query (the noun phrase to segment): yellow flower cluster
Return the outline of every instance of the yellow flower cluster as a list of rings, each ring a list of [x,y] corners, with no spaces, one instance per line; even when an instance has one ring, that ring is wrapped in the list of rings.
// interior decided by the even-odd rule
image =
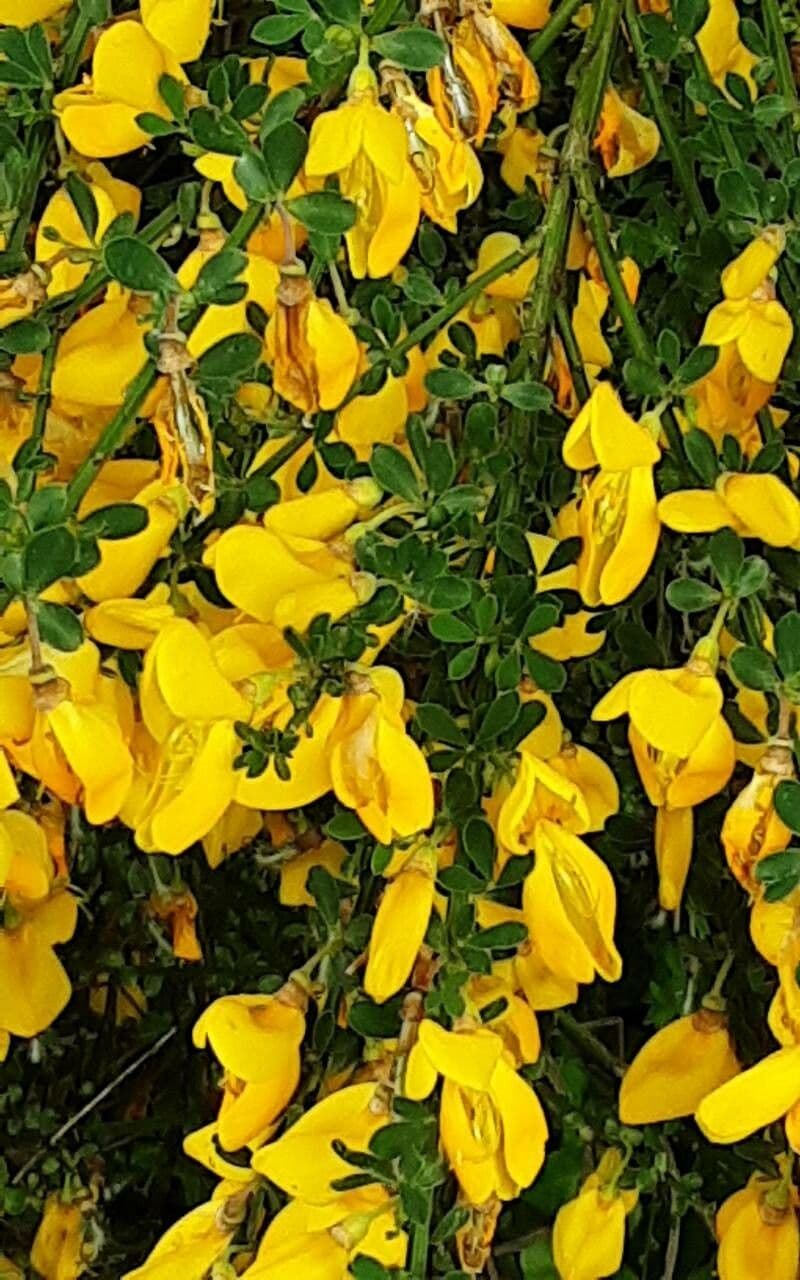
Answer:
[[[470,255],[465,297],[450,288],[438,323],[413,336],[375,391],[362,318],[350,305],[338,271],[355,281],[400,280],[422,217],[453,235],[484,189],[483,153],[498,152],[500,181],[554,209],[561,179],[551,142],[534,125],[540,78],[508,25],[537,32],[550,19],[548,0],[468,0],[422,7],[445,50],[422,84],[389,58],[374,66],[365,40],[340,96],[315,113],[302,163],[280,200],[266,197],[237,249],[210,208],[214,183],[247,220],[254,200],[233,154],[182,144],[203,182],[195,248],[178,262],[163,314],[152,290],[104,279],[82,302],[81,290],[105,260],[103,238],[118,218],[137,228],[142,193],[104,164],[149,145],[174,122],[164,91],[203,111],[211,99],[183,70],[201,56],[211,31],[212,0],[144,0],[91,35],[88,74],[52,97],[62,161],[59,183],[38,216],[29,269],[0,285],[0,330],[10,332],[78,294],[52,354],[10,352],[0,385],[0,483],[28,518],[36,496],[57,489],[72,527],[100,529],[91,553],[37,591],[17,590],[0,618],[0,1061],[14,1038],[38,1038],[68,1005],[72,986],[55,948],[73,938],[79,911],[63,834],[70,809],[96,827],[119,822],[141,853],[179,856],[199,843],[212,870],[258,837],[267,839],[279,870],[278,902],[298,912],[315,908],[318,877],[348,887],[326,943],[279,987],[219,995],[194,1023],[193,1044],[217,1066],[217,1118],[186,1138],[184,1151],[219,1180],[212,1195],[168,1230],[128,1279],[346,1280],[360,1256],[394,1269],[409,1262],[409,1213],[387,1179],[352,1177],[381,1151],[380,1134],[438,1090],[435,1148],[454,1180],[458,1255],[467,1275],[482,1271],[500,1210],[537,1180],[549,1137],[538,1014],[568,1009],[591,983],[620,980],[616,885],[604,853],[604,829],[625,807],[611,761],[625,750],[620,733],[602,753],[577,740],[569,711],[519,666],[506,687],[533,725],[511,749],[482,752],[473,822],[491,845],[482,890],[465,867],[467,841],[441,794],[441,740],[422,741],[414,726],[415,662],[401,675],[383,650],[431,606],[409,594],[391,621],[354,625],[385,584],[358,553],[385,524],[433,517],[413,495],[421,465],[412,437],[423,413],[436,428],[436,380],[453,374],[463,326],[478,355],[498,359],[529,338],[530,308],[549,245],[491,230]],[[695,809],[727,788],[739,761],[752,771],[721,823],[724,860],[750,899],[752,940],[778,978],[768,1024],[780,1048],[743,1070],[718,986],[645,1042],[624,1074],[611,1142],[554,1217],[551,1251],[561,1280],[594,1280],[617,1273],[640,1190],[626,1182],[630,1127],[693,1116],[709,1141],[730,1144],[782,1119],[790,1148],[800,1155],[800,899],[770,900],[758,871],[792,839],[775,806],[778,785],[793,777],[794,706],[781,696],[779,730],[769,736],[767,699],[739,690],[766,740],[749,756],[728,722],[720,664],[739,644],[725,629],[730,597],[678,667],[605,667],[608,612],[632,598],[671,535],[733,534],[777,551],[800,550],[800,502],[787,480],[766,469],[743,469],[781,424],[771,401],[794,335],[792,316],[777,294],[784,226],[761,226],[726,268],[698,341],[718,354],[712,368],[685,390],[670,434],[667,399],[634,417],[613,368],[611,310],[635,309],[642,273],[631,257],[612,263],[582,204],[562,240],[576,303],[567,313],[575,352],[546,325],[546,373],[564,424],[558,447],[570,484],[523,539],[530,601],[549,617],[514,649],[548,664],[593,658],[603,691],[581,736],[597,746],[597,726],[626,717],[629,752],[652,810],[660,913],[681,911],[695,840]],[[722,1280],[794,1280],[800,1261],[796,1192],[788,1159],[726,1200],[716,1219]],[[638,92],[604,79],[587,147],[615,182],[655,161],[663,139]],[[91,1196],[50,1195],[30,1258],[44,1280],[74,1280],[90,1267]],[[350,852],[308,808],[327,797],[369,842],[381,890],[345,983],[327,984],[333,956],[362,888]],[[327,1071],[306,1024],[323,1011],[345,1033],[358,990],[373,1009],[398,1004],[398,1035],[372,1037],[360,1063]],[[731,72],[755,95],[754,57],[740,40],[734,0],[713,0],[696,40],[711,79],[726,95]],[[201,963],[197,900],[177,878],[147,901],[152,928],[167,927],[176,958]],[[446,887],[483,934],[511,938],[442,996],[435,975],[454,955]],[[198,371],[218,345],[243,334],[258,348],[226,423]],[[332,298],[321,284],[324,250],[290,205],[337,194],[354,215],[331,267]],[[240,483],[269,480],[271,499],[214,522],[230,488],[231,435],[261,429]],[[311,82],[300,58],[248,59],[249,87],[262,86],[265,109]],[[335,674],[322,673],[303,644],[319,618],[355,626]],[[688,487],[678,446],[698,429],[722,464],[713,486]],[[146,371],[154,374],[132,409],[148,444],[113,458],[103,444]],[[0,21],[22,29],[57,21],[64,3],[0,1]],[[389,445],[412,477],[412,497],[395,497],[372,464]],[[238,254],[230,294],[202,304],[210,267],[227,253]],[[34,444],[53,458],[49,472],[25,493],[15,463]],[[80,622],[77,642],[58,647],[44,622],[53,608]],[[102,522],[117,508],[135,512],[137,529],[121,537]],[[325,465],[325,442],[356,460],[351,479]],[[505,548],[482,546],[483,580],[492,581]],[[452,551],[453,577],[466,562],[460,531]],[[552,593],[576,598],[563,618]],[[80,201],[89,197],[97,216],[89,228]],[[467,714],[452,720],[465,749]],[[488,373],[480,395],[501,398]],[[665,19],[668,4],[638,6]],[[734,438],[742,470],[728,465]]]

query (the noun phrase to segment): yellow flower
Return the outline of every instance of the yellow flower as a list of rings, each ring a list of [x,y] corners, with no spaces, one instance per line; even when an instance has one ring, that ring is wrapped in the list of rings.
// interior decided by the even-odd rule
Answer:
[[[725,473],[718,480],[714,491],[702,490],[684,490],[667,495],[658,505],[659,519],[670,528],[683,533],[706,533],[725,527],[731,527],[744,538],[756,538],[769,545],[779,547],[792,546],[800,540],[800,501],[784,482],[772,474],[740,473]]]
[[[754,1066],[738,1074],[705,1097],[696,1109],[695,1118],[700,1128],[709,1141],[720,1144],[738,1142],[782,1117],[786,1117],[788,1139],[796,1150],[800,1133],[792,1112],[800,1100],[800,1045],[794,1044],[779,1049],[760,1061]]]
[[[273,387],[278,394],[304,413],[315,413],[320,409],[335,409],[345,397],[357,374],[360,358],[358,343],[347,322],[335,312],[328,300],[316,298],[311,285],[304,276],[282,274],[276,306],[265,331],[265,353],[273,373]]]
[[[782,780],[793,776],[791,750],[779,745],[773,745],[768,749],[755,769],[750,780],[739,793],[726,813],[721,830],[721,838],[729,868],[742,886],[755,896],[758,886],[755,874],[758,862],[763,858],[787,848],[791,839],[791,832],[779,817],[775,809],[775,790]]]
[[[426,932],[434,902],[437,861],[435,848],[424,840],[415,843],[399,871],[391,880],[381,899],[371,933],[367,965],[364,977],[364,990],[369,997],[380,1004],[400,990],[410,975]]]
[[[501,180],[516,194],[522,194],[525,189],[527,179],[531,180],[540,194],[546,195],[550,187],[552,170],[550,161],[541,155],[541,149],[546,140],[544,134],[538,130],[533,130],[514,124],[498,141],[498,149],[503,157],[500,169]]]
[[[550,18],[551,0],[492,0],[492,11],[503,23],[530,31],[536,31],[544,27]]]
[[[165,73],[185,83],[185,77],[176,56],[137,21],[126,19],[106,28],[101,34],[94,49],[91,75],[84,83],[55,94],[54,107],[62,128],[70,144],[82,155],[97,158],[118,156],[146,145],[151,137],[136,124],[136,116],[149,112],[167,119],[169,111],[159,93],[158,83]],[[152,10],[164,12],[173,8],[176,0],[154,0]],[[175,39],[182,39],[175,28]]]
[[[734,0],[710,0],[708,15],[705,22],[696,35],[696,42],[712,80],[722,92],[727,94],[725,82],[728,74],[736,74],[746,80],[752,97],[756,97],[757,89],[752,72],[759,58],[744,45],[739,36],[739,14]]]
[[[480,1206],[495,1195],[504,1200],[516,1198],[520,1189],[532,1184],[542,1165],[548,1132],[544,1113],[532,1087],[518,1075],[501,1038],[489,1029],[464,1027],[450,1032],[428,1019],[423,1020],[407,1063],[405,1086],[407,1095],[415,1100],[429,1096],[440,1074],[444,1077],[440,1113],[440,1138],[444,1153],[458,1180],[466,1200]]]
[[[514,270],[506,273],[485,287],[484,294],[487,298],[502,299],[517,303],[523,302],[528,296],[538,268],[538,259],[531,257]],[[511,254],[520,250],[523,243],[517,235],[503,231],[491,233],[484,237],[479,247],[475,271],[471,274],[470,279],[480,276]]]
[[[204,562],[212,566],[221,592],[238,608],[259,621],[272,623],[280,629],[291,625],[302,633],[317,614],[328,613],[336,621],[370,596],[374,580],[355,571],[351,545],[341,535],[374,503],[375,485],[363,480],[278,504],[267,511],[261,526],[241,524],[226,530],[205,551]]]
[[[592,713],[595,720],[610,720],[627,713],[630,717],[629,738],[637,768],[651,804],[657,807],[656,852],[659,866],[661,906],[673,911],[680,903],[692,849],[692,808],[726,786],[736,762],[732,733],[721,714],[723,695],[711,665],[699,654],[684,667],[665,671],[646,670],[627,674],[601,699]]]
[[[638,1202],[638,1190],[618,1190],[617,1181],[623,1169],[621,1153],[613,1148],[605,1153],[595,1173],[585,1180],[577,1197],[563,1204],[556,1215],[553,1231],[553,1252],[556,1269],[561,1280],[596,1280],[616,1274],[621,1266],[624,1248],[626,1216],[632,1212]]]
[[[213,1002],[198,1019],[193,1030],[193,1044],[200,1049],[208,1043],[228,1075],[237,1082],[221,1112],[218,1124],[220,1145],[226,1150],[235,1150],[249,1142],[275,1120],[290,1102],[300,1080],[300,1049],[305,1033],[305,1012],[308,1000],[306,991],[291,978],[275,995],[243,995],[223,996]]]
[[[120,1280],[174,1280],[179,1276],[184,1280],[204,1280],[213,1264],[224,1255],[245,1213],[250,1189],[225,1180],[219,1184],[211,1200],[194,1208],[171,1226],[161,1238],[141,1266],[125,1274]]]
[[[363,1255],[393,1269],[405,1265],[408,1237],[398,1226],[393,1202],[387,1190],[378,1184],[339,1194],[324,1206],[312,1205],[299,1200],[291,1201],[271,1220],[261,1241],[255,1260],[242,1274],[243,1280],[288,1280],[300,1274],[327,1280],[349,1280],[351,1261]]]
[[[115,597],[105,600],[88,609],[84,615],[85,630],[90,637],[102,644],[117,648],[133,650],[144,650],[151,644],[160,630],[175,617],[175,609],[169,601],[170,592],[167,583],[160,583],[144,598]]]
[[[401,677],[392,668],[374,667],[368,673],[354,678],[352,690],[343,696],[338,717],[329,739],[330,767],[333,789],[341,803],[354,810],[376,840],[389,845],[396,838],[406,838],[430,827],[434,814],[432,779],[423,752],[406,733],[403,716],[404,689]]]
[[[739,441],[746,455],[750,456],[761,448],[761,436],[756,424],[756,416],[767,404],[774,390],[774,382],[765,382],[753,376],[742,362],[736,342],[732,341],[721,345],[716,363],[710,372],[686,390],[695,403],[695,417],[697,426],[711,436],[719,450],[726,434],[734,435]]]
[[[654,159],[661,145],[660,133],[655,122],[641,114],[626,102],[614,88],[607,88],[604,97],[594,146],[600,152],[607,175],[611,178],[626,176],[644,167]]]
[[[148,355],[144,342],[148,327],[139,321],[132,296],[117,286],[109,286],[104,301],[87,311],[71,324],[60,340],[52,381],[53,395],[68,407],[116,408],[122,403],[128,385],[146,363]]]
[[[103,465],[79,507],[81,520],[113,503],[125,502],[145,507],[149,522],[138,534],[122,539],[98,539],[100,562],[77,580],[82,592],[94,602],[118,600],[133,595],[140,587],[160,557],[166,553],[186,503],[180,487],[174,484],[164,484],[158,477],[158,466],[143,459],[113,459]]]
[[[704,344],[720,347],[733,342],[745,369],[754,377],[765,383],[776,383],[793,336],[793,323],[790,315],[777,299],[770,275],[784,246],[784,234],[781,228],[768,228],[724,269],[721,279],[724,301],[716,305],[708,315],[700,341]]]
[[[21,28],[26,28],[40,22],[46,22],[69,7],[71,0],[0,0],[0,24]]]
[[[492,972],[504,981],[511,990],[522,992],[529,1007],[534,1011],[552,1010],[574,1003],[578,997],[578,985],[570,979],[562,978],[551,971],[544,962],[533,940],[530,936],[521,943],[512,959],[495,962]],[[509,907],[488,899],[478,898],[475,903],[476,919],[481,928],[487,928],[506,923],[527,925],[524,912],[519,908]]]
[[[0,1058],[4,1057],[9,1034],[30,1038],[45,1030],[65,1007],[71,995],[70,980],[53,950],[55,944],[67,941],[72,937],[77,923],[77,901],[54,877],[54,869],[43,830],[30,815],[14,810],[7,810],[0,815],[0,886],[5,902],[4,924],[0,929]]]
[[[716,1232],[720,1247],[717,1256],[717,1269],[721,1280],[757,1280],[768,1275],[771,1280],[794,1280],[800,1264],[800,1232],[796,1213],[797,1192],[785,1179],[770,1179],[762,1174],[754,1174],[746,1187],[727,1198],[718,1211],[716,1219]]]
[[[659,448],[646,429],[638,425],[624,410],[610,383],[600,382],[569,429],[561,449],[567,465],[580,470],[600,466],[591,480],[586,480],[577,511],[577,529],[583,543],[576,568],[578,590],[587,606],[616,604],[634,591],[648,570],[657,547],[660,530],[652,468],[660,455]]]
[[[479,160],[469,143],[451,136],[442,126],[432,108],[417,96],[409,79],[400,70],[385,73],[385,80],[393,95],[392,111],[401,119],[406,134],[410,163],[419,184],[422,211],[432,220],[454,234],[457,230],[457,214],[476,201],[483,183],[483,175]]]
[[[351,76],[347,100],[342,106],[317,116],[312,126],[304,172],[311,179],[337,174],[342,195],[354,202],[357,209],[356,223],[346,236],[351,271],[358,280],[366,276],[377,278],[390,274],[403,258],[410,245],[418,224],[420,207],[420,190],[408,156],[406,136],[402,121],[377,103],[377,79],[368,67],[358,66]]]
[[[245,669],[231,672],[238,681],[270,668],[270,656],[247,645],[239,627],[212,643],[201,630],[187,619],[175,618],[162,629],[146,653],[139,692],[143,724],[134,744],[137,756],[137,778],[120,816],[134,830],[137,844],[146,851],[179,853],[210,832],[233,800],[240,776],[233,766],[241,746],[233,722],[250,720],[254,695],[251,689],[249,701],[223,671],[226,646],[235,646],[234,659],[244,650]],[[284,656],[282,640],[275,647],[276,664]],[[259,630],[256,639],[270,641]]]
[[[449,45],[442,68],[437,67],[428,72],[428,92],[438,119],[445,130],[454,138],[482,144],[502,97],[517,111],[524,112],[537,104],[540,92],[538,76],[516,40],[496,14],[464,2],[460,11],[465,14],[449,34]]]
[[[605,864],[578,836],[547,819],[537,822],[535,838],[536,861],[525,880],[523,890],[523,908],[532,939],[547,968],[559,977],[580,983],[593,982],[596,973],[608,981],[618,981],[622,966],[613,938],[616,909],[616,894],[613,879]]]
[[[152,895],[148,905],[150,911],[155,918],[166,921],[171,927],[173,953],[177,958],[189,961],[202,961],[203,953],[197,937],[195,923],[198,912],[198,906],[193,894],[187,890]]]
[[[591,612],[580,610],[565,615],[562,622],[530,638],[529,643],[533,649],[559,661],[589,656],[597,652],[604,644],[606,637],[605,630],[588,630],[594,616]],[[574,564],[553,572],[547,572],[547,565],[559,545],[558,539],[545,534],[527,533],[526,537],[537,573],[536,586],[537,592],[577,589],[577,570]]]
[[[268,1143],[255,1153],[252,1162],[253,1168],[292,1197],[298,1197],[307,1205],[326,1205],[336,1200],[337,1194],[330,1184],[353,1173],[353,1166],[335,1153],[332,1142],[341,1142],[351,1150],[366,1151],[373,1134],[390,1121],[389,1107],[382,1093],[373,1081],[347,1086],[325,1097],[310,1108],[278,1139]]]
[[[705,1097],[740,1071],[725,1014],[709,1009],[701,1009],[694,1013],[680,1018],[659,1029],[639,1050],[626,1072],[620,1089],[619,1113],[622,1124],[639,1125],[665,1121],[692,1115]]]
[[[278,898],[282,905],[295,907],[304,906],[314,906],[315,902],[307,888],[307,879],[310,872],[314,867],[324,867],[334,878],[339,875],[346,856],[346,850],[342,844],[328,837],[317,844],[298,852],[292,857],[280,863],[279,870],[280,882]],[[267,814],[266,821],[276,815]]]
[[[498,1001],[505,1005],[500,1013],[486,1019],[484,1025],[501,1037],[513,1061],[518,1064],[531,1064],[537,1061],[541,1052],[541,1038],[535,1012],[523,997],[517,994],[513,984],[499,966],[494,966],[491,975],[472,975],[467,987],[467,996],[479,1012]]]
[[[85,1217],[80,1204],[67,1202],[58,1195],[50,1195],[46,1200],[42,1216],[32,1245],[30,1259],[32,1265],[44,1280],[75,1280],[86,1272],[89,1265],[84,1253],[84,1235]]]
[[[142,21],[149,34],[172,54],[179,63],[195,61],[200,55],[208,38],[212,14],[213,0],[141,0],[140,9]]]
[[[129,212],[138,219],[141,200],[141,193],[132,185],[112,177],[102,164],[87,165],[85,175],[97,215],[97,226],[93,241],[88,235],[66,187],[60,187],[49,200],[38,223],[35,251],[36,261],[48,267],[47,295],[51,298],[79,287],[89,272],[91,264],[89,257],[83,262],[69,260],[69,249],[87,250],[97,245],[116,216],[123,212]],[[55,241],[44,234],[46,230],[58,233]]]

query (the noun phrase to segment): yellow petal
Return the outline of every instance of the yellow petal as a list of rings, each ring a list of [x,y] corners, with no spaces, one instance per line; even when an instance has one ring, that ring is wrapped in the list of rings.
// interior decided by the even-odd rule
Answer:
[[[521,1188],[529,1186],[534,1180],[542,1167],[548,1135],[547,1122],[539,1100],[531,1085],[520,1076],[504,1058],[500,1058],[495,1066],[490,1085],[490,1094],[501,1116],[503,1128],[503,1153],[507,1170],[513,1181]]]
[[[169,49],[178,62],[189,62],[198,58],[208,38],[212,11],[212,0],[141,0],[141,18],[148,33],[163,46]]]
[[[724,478],[720,486],[722,499],[745,536],[755,537],[771,546],[786,547],[793,545],[800,539],[800,503],[794,493],[777,476],[770,474],[732,474]]]
[[[740,1141],[781,1117],[793,1106],[800,1096],[800,1045],[780,1049],[762,1060],[753,1067],[736,1076],[707,1096],[699,1105],[695,1117],[700,1128],[709,1141],[717,1143],[731,1143]]]
[[[622,1124],[638,1125],[677,1119],[694,1113],[704,1098],[739,1073],[740,1069],[729,1033],[727,1018],[721,1014],[702,1010],[667,1024],[648,1039],[627,1068],[620,1090],[619,1111]]]
[[[463,1088],[483,1090],[488,1089],[494,1069],[502,1052],[503,1043],[500,1037],[490,1032],[462,1032],[448,1031],[430,1019],[425,1019],[420,1023],[418,1041],[430,1061],[437,1071]]]
[[[606,1196],[596,1188],[590,1188],[561,1206],[556,1216],[553,1231],[553,1253],[559,1276],[564,1280],[594,1280],[598,1277],[615,1275],[621,1266],[625,1240],[625,1207],[620,1195]]]
[[[655,848],[659,877],[659,903],[664,910],[673,911],[679,908],[690,865],[693,843],[693,809],[689,807],[670,809],[662,806],[656,810]]]
[[[434,881],[432,871],[413,868],[401,872],[389,885],[382,896],[371,934],[367,966],[364,978],[364,990],[369,997],[380,1004],[400,990],[409,977],[425,934],[433,905]]]

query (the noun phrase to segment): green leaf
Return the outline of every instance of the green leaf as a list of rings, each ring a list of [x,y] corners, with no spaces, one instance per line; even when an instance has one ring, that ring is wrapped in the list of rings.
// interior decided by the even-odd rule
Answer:
[[[46,485],[34,492],[28,504],[27,513],[28,523],[32,529],[39,529],[58,524],[64,520],[67,514],[67,507],[68,503],[66,486],[59,484],[52,483]]]
[[[782,615],[774,628],[774,645],[779,667],[785,679],[790,679],[800,672],[800,613],[792,611]]]
[[[509,690],[497,696],[489,706],[478,729],[476,736],[476,744],[483,744],[492,741],[511,728],[520,714],[521,704],[516,690]]]
[[[426,389],[432,396],[444,399],[458,399],[470,396],[480,389],[480,384],[471,375],[460,369],[441,368],[433,370],[426,375],[425,380]]]
[[[320,7],[331,22],[346,27],[359,28],[361,19],[361,5],[360,0],[320,0]]]
[[[738,581],[744,562],[744,546],[740,538],[731,529],[722,529],[715,533],[709,542],[709,553],[712,564],[724,591],[731,592]]]
[[[428,619],[428,628],[433,637],[447,644],[470,644],[474,639],[474,631],[467,623],[450,613],[436,613]]]
[[[558,1280],[558,1273],[553,1262],[549,1243],[547,1239],[540,1239],[524,1249],[519,1257],[522,1276],[522,1280]]]
[[[160,77],[158,83],[159,94],[174,119],[181,121],[185,118],[185,86],[173,76],[166,74]]]
[[[286,44],[306,27],[307,19],[306,14],[278,14],[265,17],[256,22],[251,31],[251,40],[271,47]]]
[[[709,12],[709,0],[673,0],[671,8],[672,15],[677,31],[683,36],[690,39],[694,37],[707,20]]]
[[[68,174],[65,185],[67,192],[89,241],[94,242],[98,224],[98,211],[93,192],[86,182],[75,172]]]
[[[176,124],[167,120],[155,113],[145,112],[135,116],[136,125],[143,131],[153,137],[159,137],[168,136],[177,132]]]
[[[779,683],[778,673],[770,656],[762,650],[751,646],[743,646],[733,651],[730,660],[731,666],[736,679],[748,688],[764,691],[770,691],[776,689]]]
[[[552,403],[552,391],[540,383],[519,381],[505,385],[500,394],[502,399],[518,409],[529,412],[533,412],[548,409]]]
[[[759,215],[759,204],[756,196],[739,170],[730,169],[722,172],[717,179],[716,187],[719,200],[727,212],[746,218],[758,219]],[[727,106],[727,103],[713,103],[712,107]]]
[[[333,191],[323,191],[300,196],[286,203],[288,212],[311,231],[323,234],[338,236],[350,229],[354,224],[356,216],[356,208],[354,204]]]
[[[455,746],[465,745],[467,740],[464,732],[445,708],[435,703],[422,703],[417,706],[414,718],[424,733],[433,741]]]
[[[370,459],[370,468],[374,478],[386,492],[410,502],[419,502],[420,494],[418,482],[410,462],[397,448],[378,443],[373,449]]]
[[[776,902],[785,898],[796,889],[800,881],[800,848],[791,848],[759,860],[755,867],[756,878],[764,888],[764,897],[767,902]]]
[[[772,128],[793,111],[792,102],[778,94],[768,94],[756,101],[753,106],[753,114],[757,123],[767,128]]]
[[[72,652],[79,648],[83,640],[83,632],[80,619],[65,606],[39,600],[35,607],[41,640],[46,644],[61,651]]]
[[[270,100],[265,108],[259,133],[260,140],[263,146],[270,133],[280,125],[291,121],[305,100],[305,92],[298,86],[294,86],[283,91]]]
[[[442,64],[446,52],[443,40],[433,32],[418,26],[403,28],[397,28],[390,32],[374,37],[371,42],[374,51],[402,67],[414,71],[426,71]]]
[[[104,265],[110,276],[125,287],[138,292],[166,295],[179,291],[178,283],[171,269],[153,248],[133,236],[122,236],[105,243],[103,247],[103,257]]]
[[[387,1039],[397,1035],[400,1025],[400,1001],[396,999],[379,1006],[367,1000],[358,1001],[353,1004],[348,1013],[348,1025],[355,1032],[365,1038]]]
[[[709,374],[716,364],[719,356],[719,347],[704,345],[696,348],[678,368],[676,378],[678,382],[684,386],[690,386]]]
[[[237,156],[249,148],[249,137],[243,127],[230,116],[222,114],[212,108],[201,107],[192,111],[189,117],[189,128],[193,141],[205,151],[218,152],[222,154]]]
[[[525,654],[525,661],[530,675],[539,688],[546,692],[551,693],[559,692],[566,683],[566,672],[564,666],[559,662],[545,655],[531,650]]]
[[[719,473],[719,468],[717,452],[713,442],[707,433],[697,428],[693,428],[683,437],[683,448],[690,465],[706,486],[710,487],[714,484]]]
[[[238,156],[234,163],[233,172],[234,178],[249,199],[257,203],[265,203],[275,192],[272,175],[265,159],[261,154],[251,148]]]
[[[97,509],[81,522],[81,532],[92,537],[114,540],[131,537],[143,531],[148,525],[149,515],[146,507],[132,503],[116,503]]]
[[[460,846],[463,851],[480,875],[489,880],[492,875],[495,857],[495,838],[491,827],[485,818],[475,816],[468,819],[460,835]]]
[[[217,379],[241,380],[254,369],[262,350],[262,341],[254,334],[242,333],[231,335],[220,340],[203,353],[197,363],[195,376],[199,383]]]
[[[355,813],[347,810],[342,810],[328,821],[324,828],[325,832],[330,838],[345,842],[353,841],[363,838],[367,833],[365,828]]]
[[[438,877],[439,882],[449,891],[473,893],[479,893],[484,889],[486,882],[485,877],[478,877],[462,865],[456,864],[440,871]]]
[[[50,340],[50,332],[47,326],[40,320],[27,317],[18,320],[0,329],[0,349],[14,355],[34,354],[43,351],[47,346]]]
[[[73,568],[77,551],[77,543],[75,537],[65,525],[36,531],[29,539],[25,547],[23,557],[23,575],[26,589],[32,592],[39,592],[60,579],[69,576]]]
[[[476,665],[479,654],[479,646],[473,645],[463,649],[451,659],[448,665],[448,675],[451,680],[460,680],[466,678],[472,671]]]
[[[760,556],[749,556],[745,560],[734,587],[734,593],[738,598],[742,599],[765,589],[769,583],[770,573],[769,564]]]
[[[528,938],[528,929],[523,923],[505,922],[480,931],[470,938],[470,946],[486,950],[507,950],[516,948]]]
[[[435,580],[426,591],[424,599],[430,608],[437,610],[457,610],[466,606],[471,598],[470,584],[462,578],[447,575]]]
[[[456,472],[456,462],[448,442],[436,439],[429,444],[422,464],[428,484],[431,491],[436,494],[441,494],[448,490],[455,480]]]
[[[662,377],[656,365],[649,361],[638,357],[631,357],[625,361],[623,368],[623,376],[626,386],[634,397],[658,397],[662,395],[664,386]]]
[[[247,255],[242,250],[227,248],[217,253],[203,264],[192,291],[198,304],[205,305],[213,301],[218,293],[238,278],[246,268],[248,263]]]
[[[328,926],[332,926],[337,924],[339,920],[339,893],[336,881],[327,869],[321,866],[315,866],[309,873],[307,880],[308,891],[313,898],[319,911]]]
[[[302,127],[293,120],[288,120],[276,126],[268,135],[264,143],[264,157],[276,193],[281,193],[287,190],[303,163],[308,147],[308,137]]]
[[[540,602],[534,606],[527,618],[523,628],[523,633],[526,638],[537,636],[547,631],[558,623],[560,612],[559,606],[549,602]]]
[[[718,603],[721,597],[719,591],[703,582],[688,578],[682,578],[670,582],[666,590],[666,598],[670,606],[682,612],[689,613],[707,609]]]
[[[784,780],[777,787],[775,793],[775,808],[778,815],[785,824],[795,833],[800,833],[800,782],[793,780]]]

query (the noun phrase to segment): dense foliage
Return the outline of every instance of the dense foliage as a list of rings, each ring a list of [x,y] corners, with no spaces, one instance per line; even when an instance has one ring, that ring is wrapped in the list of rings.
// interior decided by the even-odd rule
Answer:
[[[800,292],[800,165],[794,5],[722,0],[516,0],[219,0],[0,0],[0,717],[0,1278],[319,1280],[488,1276],[505,1280],[798,1280],[800,1258],[794,1161],[800,1146],[800,787],[795,778],[800,690],[799,360],[792,319]]]

